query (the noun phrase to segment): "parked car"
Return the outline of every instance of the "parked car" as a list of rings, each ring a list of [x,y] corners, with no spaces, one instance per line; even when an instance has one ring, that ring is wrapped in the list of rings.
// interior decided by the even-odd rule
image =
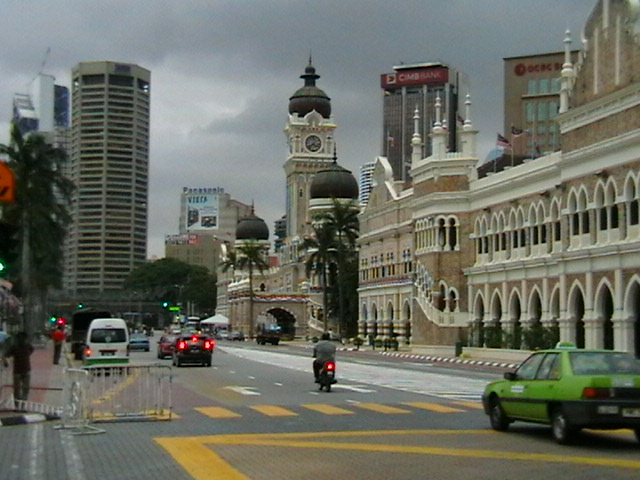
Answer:
[[[640,442],[640,361],[631,354],[622,351],[578,349],[570,344],[559,344],[556,348],[537,352],[528,357],[515,371],[504,373],[504,379],[487,384],[482,397],[484,411],[489,416],[492,428],[504,432],[513,421],[524,421],[551,425],[552,434],[556,441],[562,444],[568,443],[581,428],[600,429],[615,429],[628,428],[634,430],[636,438]]]
[[[220,340],[224,340],[229,339],[229,332],[226,330],[218,330],[215,335],[216,339]]]
[[[228,334],[227,338],[228,340],[237,341],[244,341],[245,339],[243,332],[239,331],[233,331]]]
[[[131,333],[129,341],[129,347],[131,351],[141,351],[150,352],[150,344],[149,337],[144,333]]]
[[[173,351],[173,365],[179,367],[185,364],[199,364],[207,366],[211,366],[212,362],[212,355],[215,345],[215,341],[211,338],[204,334],[195,334],[191,335],[181,335],[176,338]]]
[[[157,358],[162,359],[168,357],[172,357],[173,353],[173,350],[177,336],[175,335],[166,334],[161,336],[158,342],[157,351]]]

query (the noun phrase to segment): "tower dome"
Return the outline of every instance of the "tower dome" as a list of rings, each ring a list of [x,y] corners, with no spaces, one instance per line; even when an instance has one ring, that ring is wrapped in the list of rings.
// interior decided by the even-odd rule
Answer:
[[[239,220],[236,229],[236,240],[268,240],[269,236],[269,230],[264,220],[256,216],[252,207],[252,211],[250,215]]]
[[[316,74],[315,68],[313,66],[310,58],[304,74],[299,77],[305,80],[304,86],[299,89],[290,97],[289,108],[289,114],[297,113],[301,118],[310,112],[314,110],[325,118],[329,118],[331,114],[331,106],[330,99],[325,92],[315,85],[316,81],[320,76]]]
[[[334,155],[334,161],[329,167],[316,173],[312,181],[310,188],[310,199],[317,199],[334,198],[343,199],[358,199],[359,188],[356,180],[350,171],[338,165]]]

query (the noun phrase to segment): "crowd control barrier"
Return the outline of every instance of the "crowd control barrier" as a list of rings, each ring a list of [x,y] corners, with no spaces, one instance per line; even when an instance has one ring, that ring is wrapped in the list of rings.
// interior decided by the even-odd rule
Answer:
[[[171,420],[171,391],[172,375],[170,366],[154,365],[143,366],[125,365],[109,365],[107,366],[91,366],[78,369],[69,369],[65,370],[64,393],[66,404],[63,414],[63,422],[66,427],[86,428],[88,423],[106,421],[155,420]]]

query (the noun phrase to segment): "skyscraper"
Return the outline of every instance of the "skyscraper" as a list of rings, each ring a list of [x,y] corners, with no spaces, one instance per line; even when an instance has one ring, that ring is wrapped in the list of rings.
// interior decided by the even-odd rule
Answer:
[[[107,61],[79,63],[72,71],[72,134],[70,150],[69,176],[76,187],[70,211],[72,218],[65,247],[65,268],[64,289],[81,301],[119,290],[129,273],[146,260],[149,163],[150,72],[140,66]]]
[[[423,139],[428,138],[435,119],[435,99],[440,98],[449,134],[448,146],[450,151],[457,151],[456,132],[459,116],[459,91],[462,95],[462,102],[468,89],[463,76],[445,64],[437,63],[420,63],[416,64],[395,66],[393,73],[381,74],[381,87],[383,91],[383,114],[382,155],[386,156],[392,168],[395,180],[408,181],[412,148],[411,140],[414,133],[414,116],[417,108],[419,115],[419,132]],[[431,155],[429,142],[425,142],[424,156]]]

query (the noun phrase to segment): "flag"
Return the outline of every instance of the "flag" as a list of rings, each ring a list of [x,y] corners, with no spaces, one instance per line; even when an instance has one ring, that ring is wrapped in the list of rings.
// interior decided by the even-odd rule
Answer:
[[[500,134],[498,132],[497,137],[497,144],[496,142],[497,147],[504,148],[512,148],[512,147],[509,141],[504,137]]]
[[[387,141],[390,147],[393,147],[395,142],[395,140],[393,136],[392,136],[388,133],[387,137]]]

